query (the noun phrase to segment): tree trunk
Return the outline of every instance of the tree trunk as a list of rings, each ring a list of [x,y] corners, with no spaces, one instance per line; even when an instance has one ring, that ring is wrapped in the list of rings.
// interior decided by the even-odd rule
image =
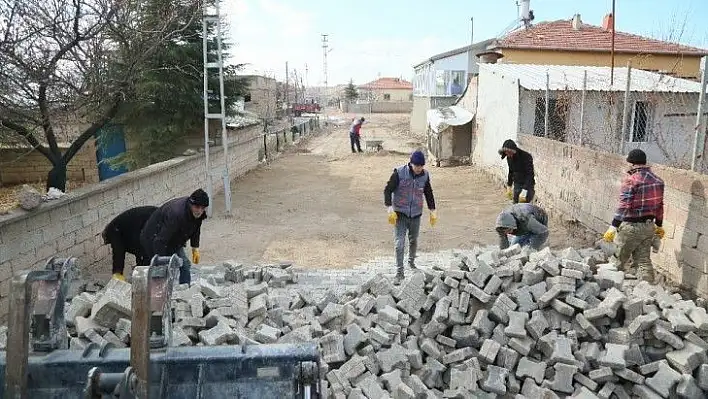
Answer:
[[[47,192],[51,187],[57,188],[63,192],[66,192],[67,174],[67,165],[62,162],[57,162],[53,167],[48,174],[46,188]]]

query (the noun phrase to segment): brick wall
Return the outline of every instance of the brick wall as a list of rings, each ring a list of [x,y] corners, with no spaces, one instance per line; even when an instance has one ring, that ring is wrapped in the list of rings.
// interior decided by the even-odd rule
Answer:
[[[0,183],[4,185],[26,183],[46,182],[47,174],[52,167],[50,162],[41,153],[34,151],[28,153],[26,149],[0,148]],[[81,182],[94,183],[99,181],[94,140],[89,140],[70,162],[68,166],[67,175],[68,180],[74,182]],[[61,147],[61,151],[65,151],[67,147]]]
[[[0,216],[0,319],[6,319],[10,279],[13,273],[42,266],[50,256],[77,256],[81,268],[101,262],[110,263],[110,248],[102,243],[100,234],[107,223],[119,213],[129,208],[142,205],[158,205],[172,198],[187,195],[203,185],[205,173],[204,158],[202,154],[189,157],[180,157],[141,169],[70,192],[67,197],[44,204],[32,212],[17,210],[8,215]],[[264,140],[261,134],[237,135],[229,148],[230,168],[233,178],[240,176],[258,166]],[[212,149],[211,159],[212,165],[219,165],[223,160],[223,149]],[[213,178],[215,192],[223,189],[223,181]],[[308,127],[315,127],[317,122],[312,120]],[[292,142],[291,134],[288,141]]]
[[[628,166],[623,157],[529,135],[519,135],[519,146],[534,156],[538,198],[541,205],[563,215],[567,218],[574,219],[600,234],[606,230],[612,219],[618,200],[621,179]],[[708,197],[708,176],[661,165],[652,165],[652,169],[665,181],[665,225],[666,235],[659,254],[652,254],[655,268],[669,280],[704,297],[708,297],[708,207],[705,202]]]

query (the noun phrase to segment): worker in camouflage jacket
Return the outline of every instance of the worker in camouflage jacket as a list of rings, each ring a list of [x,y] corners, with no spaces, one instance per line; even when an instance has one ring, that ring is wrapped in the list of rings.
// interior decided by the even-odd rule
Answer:
[[[182,260],[179,280],[179,284],[189,284],[191,280],[191,263],[199,264],[200,254],[199,250],[202,221],[207,218],[206,209],[209,205],[209,197],[202,189],[198,189],[188,197],[182,197],[170,200],[164,204],[152,214],[141,233],[141,242],[145,251],[151,258],[155,255],[164,256],[170,256],[176,253]],[[192,259],[186,258],[185,245],[189,239],[192,250]]]
[[[529,246],[533,249],[538,250],[542,248],[546,242],[549,235],[548,222],[548,215],[542,208],[536,205],[527,203],[521,203],[512,205],[503,210],[498,216],[496,220],[496,230],[499,236],[499,245],[501,249],[506,249],[511,245],[518,244],[522,246]],[[509,235],[514,236],[510,242]]]
[[[617,255],[620,269],[624,269],[631,257],[638,279],[654,283],[654,272],[650,254],[654,238],[663,239],[665,232],[663,228],[664,204],[664,182],[647,165],[647,156],[641,149],[634,149],[629,152],[626,160],[630,166],[622,182],[619,199],[619,205],[610,226],[603,236],[604,240],[610,242],[614,241],[617,245]]]

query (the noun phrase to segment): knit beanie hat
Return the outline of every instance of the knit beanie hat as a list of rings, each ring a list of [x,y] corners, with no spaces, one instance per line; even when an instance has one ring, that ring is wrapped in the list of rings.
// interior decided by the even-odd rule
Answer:
[[[422,166],[425,165],[425,159],[424,155],[421,151],[417,150],[411,154],[410,161],[410,163],[414,165],[418,165]]]
[[[209,199],[208,195],[205,191],[201,189],[198,189],[192,193],[189,198],[189,203],[193,205],[195,205],[207,207],[209,206]]]
[[[645,165],[647,162],[647,157],[645,152],[640,149],[634,149],[629,152],[626,161],[629,163],[637,165]]]

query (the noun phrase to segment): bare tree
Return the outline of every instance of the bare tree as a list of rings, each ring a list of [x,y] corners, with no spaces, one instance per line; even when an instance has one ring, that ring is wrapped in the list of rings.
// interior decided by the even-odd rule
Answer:
[[[47,158],[53,166],[48,176],[47,186],[66,190],[66,167],[82,146],[119,113],[121,104],[132,95],[135,82],[148,58],[167,41],[172,40],[192,19],[201,17],[202,0],[0,0],[0,130],[12,133]],[[69,147],[65,150],[60,149],[57,133],[58,122],[68,115],[75,115],[88,126],[70,137]]]

